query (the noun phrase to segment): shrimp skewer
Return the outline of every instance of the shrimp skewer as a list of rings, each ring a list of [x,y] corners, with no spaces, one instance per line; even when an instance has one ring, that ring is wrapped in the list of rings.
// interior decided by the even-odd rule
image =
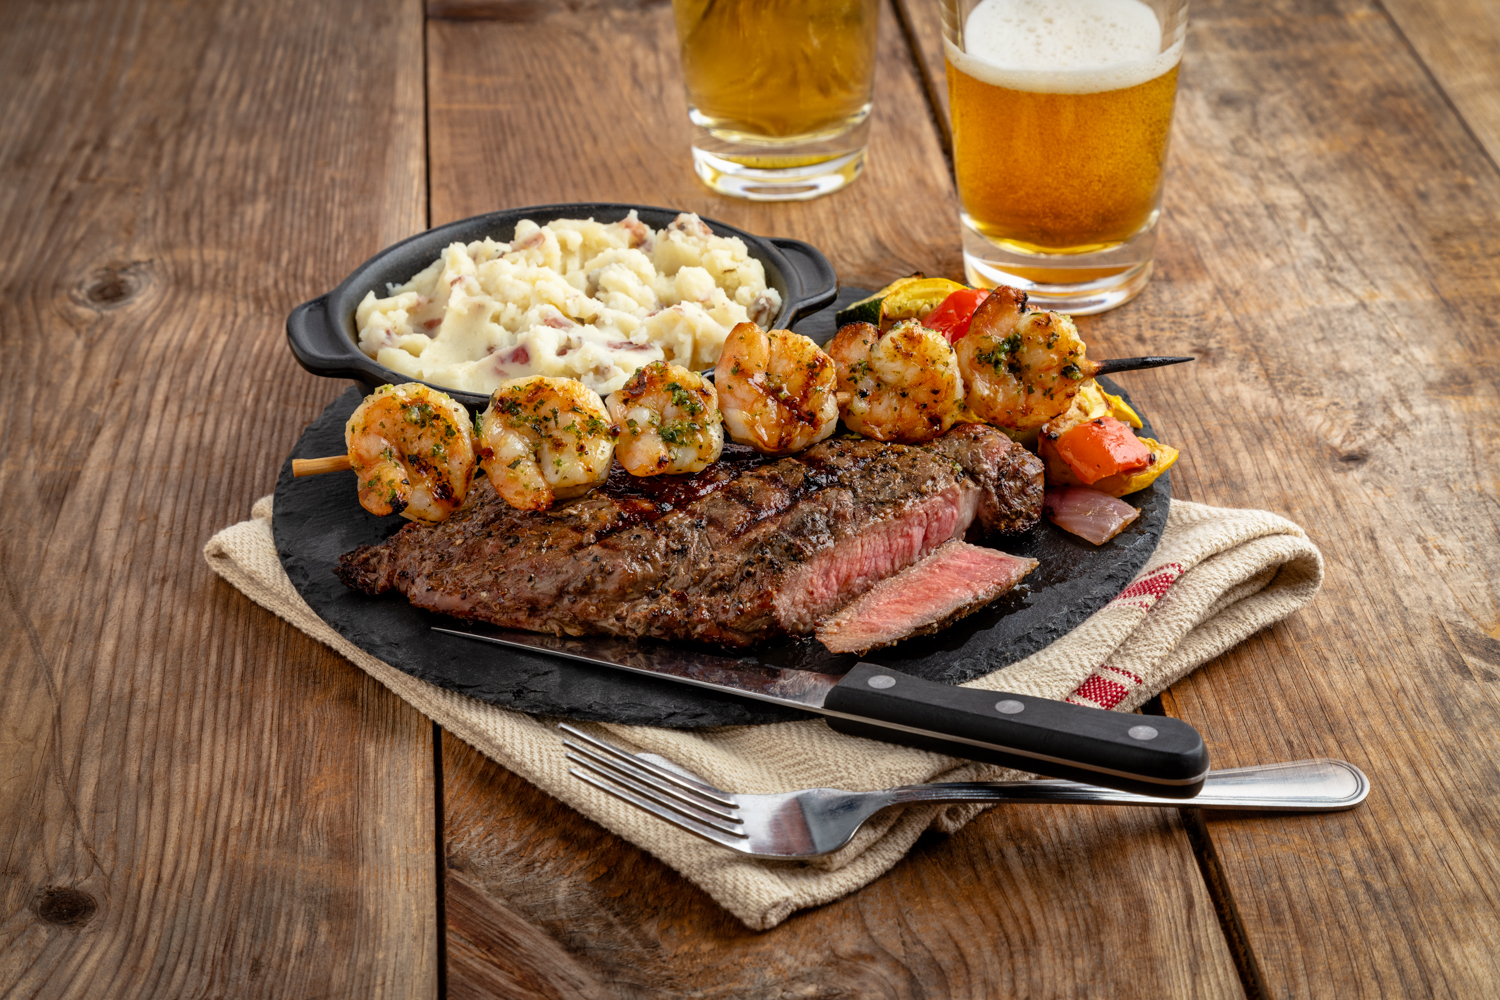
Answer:
[[[654,362],[639,369],[622,388],[610,394],[604,402],[619,431],[615,454],[629,475],[640,477],[698,472],[715,462],[722,452],[724,435],[716,387],[696,372],[665,362]]]
[[[845,425],[855,433],[878,440],[912,444],[925,443],[945,433],[958,419],[964,403],[964,385],[955,353],[944,335],[913,320],[903,320],[884,333],[869,323],[850,323],[839,330],[826,349],[836,364],[838,375],[838,402]]]
[[[808,338],[785,330],[764,331],[755,323],[740,323],[727,336],[714,375],[725,426],[731,439],[769,455],[790,455],[832,435],[839,416],[835,395],[837,378],[834,361]]]
[[[499,496],[511,506],[523,510],[548,510],[556,500],[585,495],[607,479],[614,452],[616,430],[598,394],[577,380],[532,376],[505,381],[497,388],[481,418],[477,434],[479,461]]]
[[[995,426],[1022,431],[1033,429],[1067,410],[1079,389],[1090,379],[1095,366],[1085,358],[1085,347],[1071,318],[1056,312],[1025,312],[1026,294],[1003,285],[995,289],[973,314],[968,333],[954,345],[967,390],[966,403],[975,414]]]
[[[360,504],[376,515],[398,513],[412,520],[434,523],[443,521],[462,504],[473,479],[475,464],[472,426],[467,410],[448,395],[419,383],[382,386],[361,402],[345,424],[346,456],[310,461],[350,468],[357,474]]]

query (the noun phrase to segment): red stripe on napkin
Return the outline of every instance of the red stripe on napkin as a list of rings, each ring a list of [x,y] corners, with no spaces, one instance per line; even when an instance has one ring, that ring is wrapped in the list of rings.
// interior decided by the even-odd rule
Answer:
[[[1068,700],[1072,701],[1074,697],[1086,699],[1105,709],[1112,709],[1122,701],[1130,690],[1127,686],[1095,674],[1085,680]]]
[[[1183,568],[1179,563],[1171,562],[1162,565],[1127,587],[1114,599],[1110,602],[1110,606],[1131,606],[1147,612],[1165,595],[1170,587],[1183,574]]]

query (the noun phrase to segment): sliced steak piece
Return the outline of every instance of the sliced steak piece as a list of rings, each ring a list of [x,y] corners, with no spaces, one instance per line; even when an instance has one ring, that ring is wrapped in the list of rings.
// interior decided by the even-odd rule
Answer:
[[[347,585],[374,594],[396,588],[420,607],[515,628],[575,635],[597,634],[698,640],[743,647],[776,635],[810,635],[816,623],[883,579],[913,564],[950,539],[963,538],[983,510],[1006,508],[996,521],[1033,524],[1040,515],[1041,489],[995,498],[983,482],[1019,448],[993,429],[983,428],[953,454],[934,445],[912,447],[844,437],[821,442],[796,456],[772,461],[750,454],[736,454],[693,476],[636,480],[622,474],[595,493],[544,512],[515,511],[498,498],[486,480],[477,480],[464,507],[441,525],[409,524],[385,542],[344,554],[337,572]],[[1041,462],[1028,454],[1039,482]]]
[[[991,534],[1027,531],[1037,523],[1044,501],[1043,463],[1038,457],[987,425],[969,424],[957,426],[925,447],[956,460],[980,484],[982,499],[974,538]]]
[[[817,638],[833,653],[866,653],[916,635],[928,635],[985,606],[1008,591],[1039,564],[1035,559],[1012,556],[997,550],[951,540],[911,567],[886,579],[816,627]]]

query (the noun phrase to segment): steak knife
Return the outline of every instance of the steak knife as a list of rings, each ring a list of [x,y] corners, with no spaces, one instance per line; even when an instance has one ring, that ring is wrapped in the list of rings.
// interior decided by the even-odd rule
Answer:
[[[556,656],[686,684],[822,715],[836,731],[1124,791],[1187,799],[1199,793],[1209,769],[1208,753],[1199,732],[1181,720],[1106,711],[1032,696],[951,686],[861,661],[843,676],[757,664],[683,648],[638,644],[622,639],[591,637],[583,639],[496,628],[482,632],[434,627],[433,632]]]

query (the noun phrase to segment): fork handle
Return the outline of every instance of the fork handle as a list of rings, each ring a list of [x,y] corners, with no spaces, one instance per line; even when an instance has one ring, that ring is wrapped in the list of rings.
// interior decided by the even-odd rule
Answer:
[[[1208,754],[1200,735],[1187,723],[1168,717],[1148,717],[1089,708],[1049,699],[940,684],[869,663],[858,663],[826,694],[823,709],[832,728],[846,733],[1124,791],[1176,799],[1190,798],[1198,793],[1209,770]]]
[[[1005,782],[935,783],[889,789],[890,805],[933,802],[1078,803],[1154,806],[1183,806],[1258,811],[1335,811],[1353,808],[1365,800],[1370,790],[1369,780],[1359,768],[1340,759],[1320,758],[1210,771],[1201,792],[1189,802],[1155,796],[1135,794],[1069,781],[1048,780]]]

